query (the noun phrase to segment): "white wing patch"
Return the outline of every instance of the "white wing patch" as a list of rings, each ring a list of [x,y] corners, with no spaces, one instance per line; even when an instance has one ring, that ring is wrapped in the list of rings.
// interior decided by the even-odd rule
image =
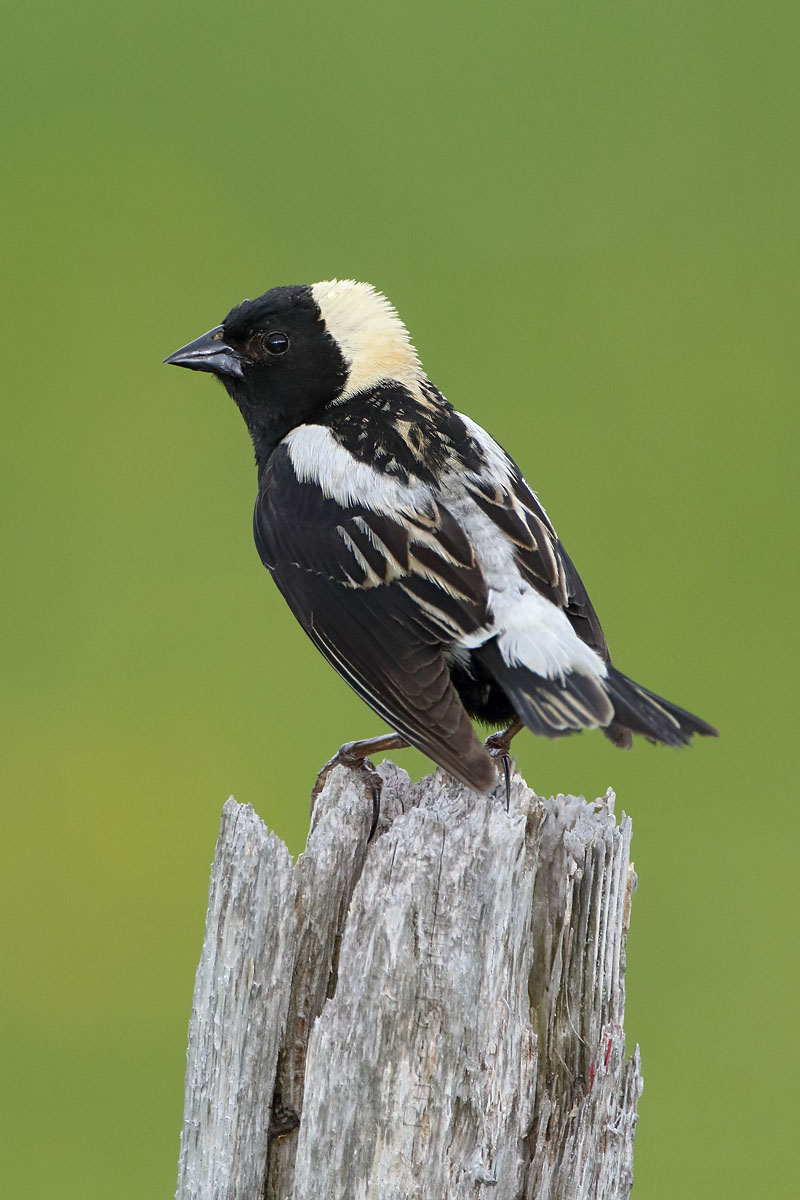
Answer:
[[[338,441],[328,427],[306,424],[295,428],[283,440],[296,475],[301,482],[313,483],[320,487],[324,496],[345,507],[360,505],[383,515],[396,516],[402,508],[412,512],[429,507],[428,493],[421,485],[413,488],[383,473],[378,472],[368,463],[360,462]]]
[[[512,480],[513,466],[507,454],[482,427],[464,413],[456,412],[455,414],[465,427],[480,449],[487,467],[487,475],[499,484],[506,488],[510,487]]]
[[[492,623],[462,641],[462,645],[473,649],[495,635],[504,660],[510,665],[522,666],[546,678],[560,677],[572,671],[603,678],[607,673],[606,665],[597,653],[578,637],[564,610],[545,597],[523,578],[516,563],[513,545],[473,500],[462,495],[461,499],[444,497],[450,510],[463,527],[468,529],[477,561],[487,582]]]

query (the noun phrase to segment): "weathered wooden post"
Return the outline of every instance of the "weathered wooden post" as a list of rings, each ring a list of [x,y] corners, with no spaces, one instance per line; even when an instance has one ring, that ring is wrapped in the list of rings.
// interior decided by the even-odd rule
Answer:
[[[614,821],[612,794],[592,804],[571,796],[542,801],[515,776],[507,812],[503,788],[492,798],[480,798],[440,772],[414,785],[400,769],[385,762],[381,821],[376,837],[367,845],[371,808],[358,777],[337,767],[319,798],[306,850],[294,866],[286,849],[247,806],[226,803],[212,872],[206,932],[192,1008],[177,1200],[441,1200],[489,1197],[495,1200],[620,1200],[630,1193],[636,1105],[642,1088],[638,1048],[626,1062],[623,1027],[625,946],[635,876],[629,860],[630,820]]]

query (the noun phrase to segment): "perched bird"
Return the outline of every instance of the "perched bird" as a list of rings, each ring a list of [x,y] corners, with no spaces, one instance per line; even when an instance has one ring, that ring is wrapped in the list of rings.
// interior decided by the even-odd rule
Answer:
[[[259,477],[253,529],[258,552],[301,626],[337,671],[395,732],[343,747],[339,759],[357,765],[369,752],[413,745],[476,792],[490,791],[497,782],[496,755],[507,756],[510,739],[523,728],[554,738],[597,726],[617,746],[630,747],[633,733],[677,747],[696,734],[715,735],[713,726],[632,681],[613,666],[603,632],[586,590],[544,510],[513,460],[477,423],[455,410],[425,375],[406,328],[387,299],[367,283],[333,280],[310,285],[277,287],[232,309],[221,324],[169,356],[164,362],[217,375],[237,405],[253,440]],[[469,719],[506,728],[482,744]]]

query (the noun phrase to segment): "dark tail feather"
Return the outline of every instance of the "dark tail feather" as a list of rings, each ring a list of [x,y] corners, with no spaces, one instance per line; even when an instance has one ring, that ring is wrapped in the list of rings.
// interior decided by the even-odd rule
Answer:
[[[662,698],[625,676],[614,667],[610,665],[605,685],[614,705],[614,720],[605,732],[608,737],[617,744],[624,746],[630,742],[625,736],[626,729],[644,736],[652,741],[674,746],[687,745],[694,734],[702,736],[718,736],[718,731],[711,725],[684,709]]]
[[[544,678],[525,668],[506,664],[494,638],[472,652],[474,656],[497,682],[512,703],[518,716],[532,732],[552,738],[565,736],[586,728],[605,727],[613,717],[613,706],[605,689],[605,680],[577,673],[567,674],[564,678],[550,679]]]

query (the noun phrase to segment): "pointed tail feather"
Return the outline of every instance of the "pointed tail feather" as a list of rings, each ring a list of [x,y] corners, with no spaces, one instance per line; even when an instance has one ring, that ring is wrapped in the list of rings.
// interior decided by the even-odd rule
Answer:
[[[621,734],[626,729],[644,736],[653,741],[673,746],[687,745],[694,734],[702,736],[718,736],[718,731],[711,725],[684,709],[666,700],[633,681],[611,666],[608,670],[605,686],[614,705],[614,720],[606,734],[618,744],[625,744]]]
[[[653,741],[673,746],[687,745],[693,735],[717,736],[717,730],[705,721],[634,682],[609,664],[604,678],[574,672],[555,678],[544,678],[524,667],[507,664],[494,638],[474,650],[472,655],[505,692],[519,717],[532,732],[552,738],[564,736],[586,728],[600,727],[607,738],[620,748],[631,748],[633,732]]]

